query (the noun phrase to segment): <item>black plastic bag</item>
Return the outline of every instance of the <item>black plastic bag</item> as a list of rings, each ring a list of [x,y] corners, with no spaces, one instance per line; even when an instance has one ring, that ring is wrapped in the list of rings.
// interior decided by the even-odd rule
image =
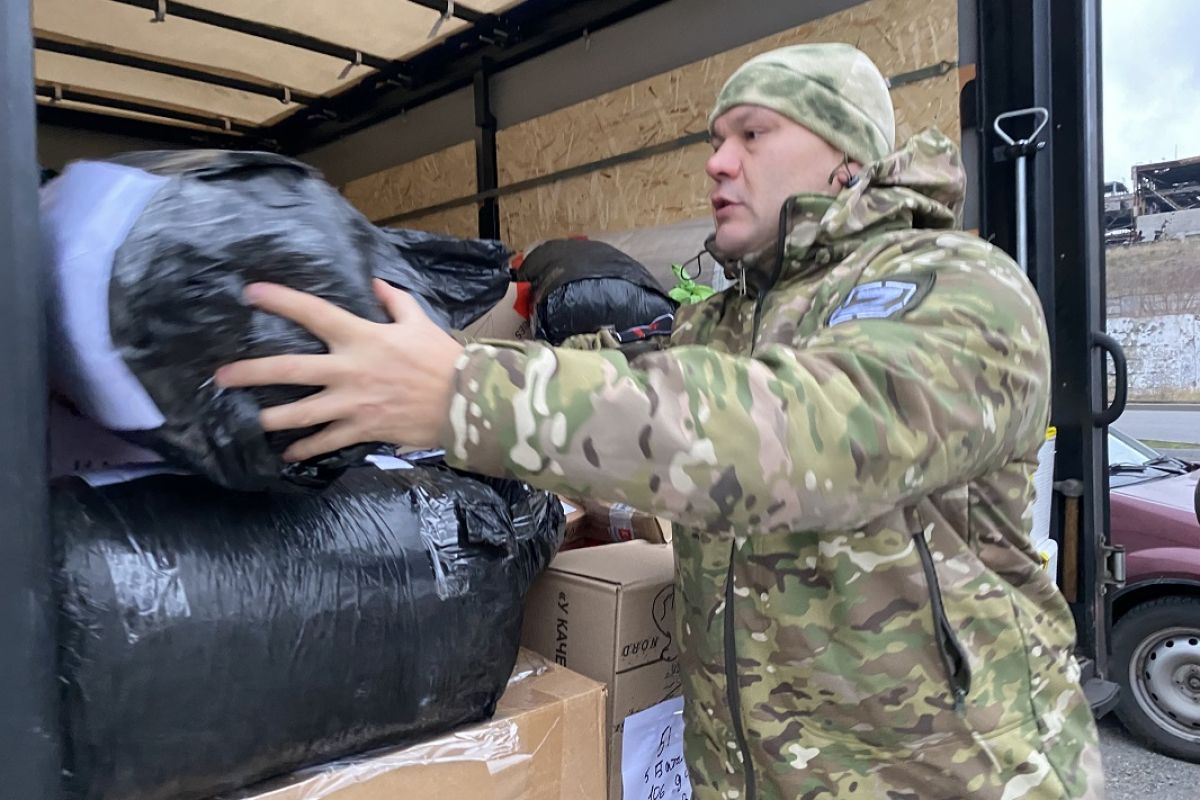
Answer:
[[[219,366],[244,358],[327,352],[322,342],[294,323],[246,305],[241,296],[246,284],[257,280],[281,283],[321,297],[362,317],[380,322],[388,320],[369,285],[374,270],[393,256],[372,226],[311,170],[302,164],[272,154],[208,152],[132,153],[115,161],[173,178],[151,198],[117,251],[108,292],[112,341],[166,419],[151,436],[133,438],[229,487],[250,490],[271,488],[282,474],[289,482],[320,487],[369,450],[355,447],[300,465],[284,465],[279,456],[290,444],[320,428],[264,433],[258,423],[260,409],[295,401],[317,390],[311,387],[269,386],[223,392],[210,379]]]
[[[394,249],[388,252],[392,257],[371,257],[370,274],[413,294],[436,323],[443,328],[462,329],[494,306],[504,294],[512,278],[507,264],[513,253],[502,243],[495,240],[468,239],[416,230],[372,226]],[[312,178],[320,180],[320,174],[309,166],[275,154],[258,152],[200,150],[196,151],[151,151],[123,154],[109,159],[116,163],[133,166],[158,175],[186,175],[208,179],[225,179],[239,171],[260,169],[264,166],[287,166],[305,170]],[[347,203],[347,208],[356,223],[365,220]]]
[[[157,476],[97,488],[71,477],[52,486],[52,522],[60,557],[60,650],[68,796],[74,800],[196,800],[330,760],[440,732],[490,716],[512,670],[519,644],[524,593],[560,545],[565,517],[557,498],[511,481],[479,479],[434,467],[387,471],[359,466],[349,470],[322,495],[232,494],[194,476]]]
[[[491,289],[472,310],[467,288],[457,294],[445,291],[452,266],[445,267],[436,293],[417,264],[402,260],[400,244],[364,218],[309,166],[268,152],[165,151],[124,154],[104,162],[77,162],[43,189],[43,213],[55,241],[51,318],[52,364],[56,387],[95,421],[229,488],[256,490],[294,485],[321,488],[369,450],[354,447],[297,465],[285,465],[279,456],[288,445],[320,428],[264,434],[257,420],[260,409],[297,400],[318,390],[312,387],[273,386],[223,391],[210,380],[218,366],[240,359],[327,351],[323,343],[293,323],[250,307],[241,298],[246,283],[269,280],[314,294],[369,320],[388,321],[371,290],[372,275],[417,291],[416,297],[436,323],[447,329],[456,318],[481,314],[495,303]],[[424,263],[437,258],[438,242],[423,242],[418,251]],[[480,284],[478,261],[461,287]],[[458,260],[468,247],[441,240]],[[473,253],[499,255],[494,246],[478,246]],[[452,297],[452,305],[442,308],[431,298]]]
[[[572,335],[590,333],[606,328],[622,331],[652,324],[661,318],[673,314],[677,306],[644,266],[619,250],[603,242],[584,240],[560,239],[541,244],[530,252],[520,267],[519,277],[533,284],[534,332],[536,337],[557,345]]]
[[[399,260],[383,264],[374,275],[427,300],[431,305],[442,310],[449,328],[461,330],[478,319],[502,299],[512,278],[507,264],[513,253],[502,243],[494,240],[466,239],[407,229],[381,228],[381,232],[396,248]]]

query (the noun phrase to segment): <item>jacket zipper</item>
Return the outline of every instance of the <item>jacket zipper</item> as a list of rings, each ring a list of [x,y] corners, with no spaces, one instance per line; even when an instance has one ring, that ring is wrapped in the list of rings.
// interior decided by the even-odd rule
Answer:
[[[913,536],[922,564],[930,596],[935,629],[934,635],[945,671],[949,687],[954,698],[954,710],[961,715],[966,712],[966,700],[971,684],[970,668],[965,652],[946,615],[934,563],[923,532],[915,532]]]
[[[741,755],[746,785],[746,793],[745,800],[756,800],[756,782],[752,760],[742,722],[736,658],[734,607],[734,558],[736,554],[737,545],[735,540],[731,545],[730,563],[727,575],[725,598],[724,636],[725,640],[725,676],[727,688],[727,697],[736,744]]]
[[[792,212],[794,197],[789,197],[781,207],[773,270],[768,282],[760,288],[756,295],[752,327],[751,346],[751,354],[755,352],[760,324],[762,311],[766,295],[774,287],[782,273],[789,218]],[[744,294],[745,282],[745,273],[743,267],[742,276],[742,285]]]
[[[734,568],[737,548],[736,537],[731,544],[730,561],[726,579],[725,597],[724,653],[727,696],[736,745],[741,756],[746,785],[746,800],[756,800],[757,793],[754,769],[742,721],[736,655],[734,608]],[[782,271],[787,224],[791,211],[792,197],[781,206],[779,231],[773,272],[768,283],[759,289],[755,298],[750,351],[754,354],[765,296],[777,282]],[[746,286],[744,266],[742,267],[740,287],[744,296]]]

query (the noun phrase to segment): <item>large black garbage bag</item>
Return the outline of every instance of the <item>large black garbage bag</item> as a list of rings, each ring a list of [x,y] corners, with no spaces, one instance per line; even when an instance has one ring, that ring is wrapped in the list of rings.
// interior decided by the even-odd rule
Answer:
[[[396,248],[398,259],[384,264],[375,272],[375,276],[428,300],[430,305],[441,309],[450,328],[461,330],[477,320],[503,298],[512,279],[508,264],[512,253],[503,243],[493,240],[466,239],[407,229],[381,228],[381,232]]]
[[[95,488],[73,477],[52,486],[52,522],[60,554],[60,643],[68,796],[74,800],[195,800],[325,761],[443,731],[490,716],[512,670],[519,644],[524,592],[560,544],[565,517],[555,497],[512,482],[478,480],[437,467],[386,471],[356,466],[321,494],[233,494],[193,476],[157,476]]]
[[[123,154],[106,162],[76,162],[42,191],[43,216],[54,241],[50,319],[52,366],[55,387],[94,420],[229,488],[254,490],[295,485],[322,487],[367,451],[355,447],[299,465],[285,465],[279,457],[289,444],[317,429],[264,434],[257,421],[260,409],[293,401],[314,392],[316,388],[275,386],[222,392],[210,379],[218,366],[243,358],[326,352],[324,344],[293,323],[252,308],[241,299],[246,283],[272,281],[314,294],[369,320],[388,320],[371,291],[373,275],[416,290],[418,303],[445,329],[462,316],[482,313],[495,303],[488,293],[473,310],[465,290],[444,308],[416,263],[405,263],[397,244],[359,213],[312,169],[299,162],[267,152],[170,151]],[[465,285],[477,286],[479,265],[472,262]],[[431,242],[423,252],[427,261],[436,258],[437,246]]]
[[[370,252],[369,273],[414,295],[434,321],[443,328],[460,329],[479,318],[502,298],[512,278],[507,264],[513,253],[503,243],[495,240],[470,239],[403,228],[374,227],[374,232],[393,246],[382,256]],[[136,167],[157,175],[187,175],[195,177],[223,178],[235,172],[279,166],[302,169],[313,179],[320,180],[320,174],[308,165],[271,153],[235,151],[200,150],[196,151],[154,151],[129,153],[112,157],[113,162]],[[348,224],[356,228],[365,220],[351,205],[344,203]],[[369,249],[375,251],[379,246],[371,241]]]
[[[268,153],[131,153],[118,163],[76,162],[43,189],[42,208],[54,240],[50,321],[52,375],[57,389],[97,422],[227,487],[252,490],[295,484],[323,487],[365,450],[343,451],[302,465],[286,466],[278,455],[292,442],[313,430],[264,434],[256,418],[262,408],[296,400],[316,390],[308,387],[271,387],[222,392],[211,379],[217,367],[234,360],[283,354],[325,352],[324,344],[291,322],[249,307],[241,297],[247,282],[272,281],[318,295],[360,316],[379,321],[387,320],[370,287],[374,264],[394,257],[388,243],[329,186],[304,165]]]
[[[533,283],[534,329],[536,337],[557,345],[572,335],[596,332],[610,326],[618,332],[649,325],[662,318],[673,314],[677,306],[644,266],[626,254],[606,243],[588,240],[559,239],[543,243],[530,252],[520,267],[520,277]]]

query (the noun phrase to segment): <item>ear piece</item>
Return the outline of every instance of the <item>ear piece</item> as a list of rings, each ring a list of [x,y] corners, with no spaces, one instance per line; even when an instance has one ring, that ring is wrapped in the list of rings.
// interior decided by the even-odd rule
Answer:
[[[842,161],[831,173],[828,180],[829,185],[833,185],[835,180],[839,180],[843,188],[850,188],[858,183],[859,177],[850,171],[850,160],[848,155],[844,155]]]

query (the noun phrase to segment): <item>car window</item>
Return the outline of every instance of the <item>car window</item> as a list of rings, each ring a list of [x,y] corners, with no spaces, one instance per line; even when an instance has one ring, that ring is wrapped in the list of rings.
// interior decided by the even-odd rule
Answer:
[[[1157,452],[1137,441],[1115,432],[1110,429],[1108,439],[1108,464],[1123,464],[1144,465],[1159,456]]]

